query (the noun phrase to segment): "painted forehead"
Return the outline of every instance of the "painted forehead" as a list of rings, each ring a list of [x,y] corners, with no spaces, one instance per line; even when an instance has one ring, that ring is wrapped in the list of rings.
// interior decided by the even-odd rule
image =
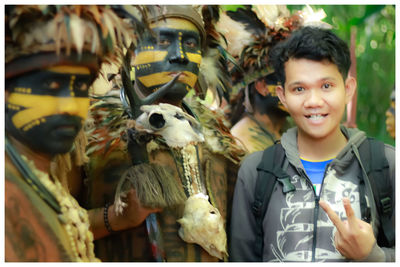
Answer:
[[[44,69],[51,72],[59,73],[70,74],[85,74],[90,75],[91,73],[88,67],[80,66],[61,65],[59,66],[55,66],[47,68]]]
[[[149,27],[153,29],[156,28],[169,28],[178,30],[182,30],[193,31],[199,34],[199,31],[195,25],[189,21],[184,19],[178,18],[166,18],[168,19],[163,19],[153,23]]]
[[[45,68],[40,70],[27,73],[24,75],[13,78],[8,81],[7,86],[12,93],[23,94],[21,97],[26,94],[47,95],[58,97],[66,97],[70,96],[83,97],[87,97],[88,91],[93,79],[89,68],[80,66],[56,66]]]

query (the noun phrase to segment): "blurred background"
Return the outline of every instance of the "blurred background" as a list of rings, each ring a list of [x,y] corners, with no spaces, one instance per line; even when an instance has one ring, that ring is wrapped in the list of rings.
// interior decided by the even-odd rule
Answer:
[[[352,34],[354,39],[354,49],[356,61],[356,75],[358,83],[357,94],[355,118],[355,125],[360,129],[366,132],[368,136],[374,137],[391,145],[395,145],[394,139],[387,133],[385,122],[386,118],[385,113],[390,105],[390,97],[395,85],[395,5],[309,5],[313,10],[317,10],[321,8],[325,11],[326,17],[322,20],[333,26],[333,31],[350,45]],[[302,9],[306,7],[305,5],[287,5],[288,9],[294,12]],[[223,5],[222,8],[226,10],[234,10],[244,6],[238,5]]]

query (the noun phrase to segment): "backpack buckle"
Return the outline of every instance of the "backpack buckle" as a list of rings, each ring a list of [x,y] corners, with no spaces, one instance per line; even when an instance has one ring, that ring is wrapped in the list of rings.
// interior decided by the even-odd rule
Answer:
[[[295,191],[295,187],[290,181],[290,177],[288,176],[286,176],[282,178],[277,178],[278,181],[282,184],[283,188],[282,187],[282,192],[285,194],[292,191]]]
[[[389,213],[391,211],[392,207],[391,202],[391,198],[387,197],[384,198],[380,200],[382,206],[383,212],[384,213]]]

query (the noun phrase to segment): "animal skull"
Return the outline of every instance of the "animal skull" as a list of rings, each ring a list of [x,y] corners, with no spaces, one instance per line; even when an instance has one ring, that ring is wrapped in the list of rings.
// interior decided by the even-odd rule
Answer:
[[[221,259],[228,254],[226,250],[226,245],[227,241],[223,218],[218,210],[210,204],[206,195],[199,193],[188,198],[185,204],[183,217],[177,221],[181,224],[181,228],[179,230],[179,235],[185,242],[198,244],[206,250],[211,255]]]
[[[140,108],[143,112],[136,120],[136,126],[137,130],[143,130],[149,133],[152,133],[160,135],[166,140],[168,146],[173,147],[183,147],[191,143],[204,142],[204,137],[201,131],[201,125],[193,117],[181,110],[181,108],[165,103],[161,103],[158,105],[144,105]]]

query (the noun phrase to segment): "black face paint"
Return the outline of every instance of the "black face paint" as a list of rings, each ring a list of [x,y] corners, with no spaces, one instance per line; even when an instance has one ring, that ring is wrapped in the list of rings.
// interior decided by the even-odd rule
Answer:
[[[42,70],[26,74],[7,81],[7,89],[9,93],[6,104],[6,112],[5,116],[6,132],[10,134],[25,144],[34,149],[52,155],[68,152],[71,148],[74,140],[82,126],[82,122],[86,117],[89,104],[88,89],[92,81],[91,75],[85,74],[75,74],[54,72],[46,70]]]
[[[60,97],[67,97],[71,96],[80,97],[88,97],[88,88],[93,81],[90,75],[84,74],[77,74],[61,73],[45,70],[41,70],[39,71],[35,71],[13,79],[7,82],[7,87],[10,91],[10,93],[19,93],[22,91],[18,88],[25,88],[30,89],[28,93],[36,95],[46,95]]]
[[[182,72],[183,73],[170,91],[164,98],[167,99],[182,99],[194,85],[197,79],[201,58],[200,37],[199,33],[193,30],[189,30],[170,28],[166,27],[159,27],[153,29],[156,36],[149,35],[138,45],[137,54],[135,61],[135,81],[142,92],[147,95],[155,91],[174,77],[175,73]]]

